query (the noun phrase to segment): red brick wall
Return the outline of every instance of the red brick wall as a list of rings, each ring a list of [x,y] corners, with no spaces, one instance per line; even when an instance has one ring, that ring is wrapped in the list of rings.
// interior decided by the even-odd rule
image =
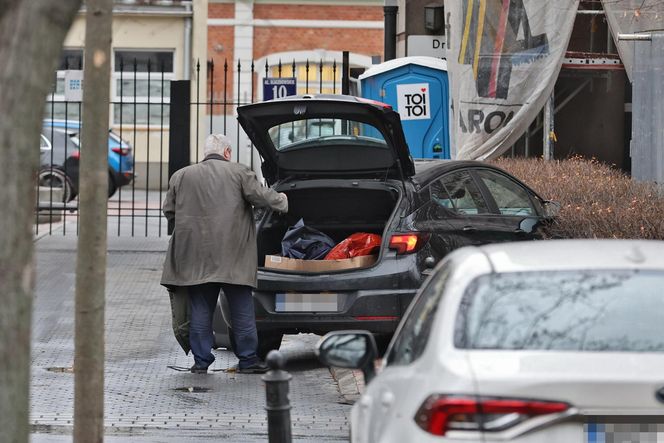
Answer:
[[[318,20],[361,20],[382,21],[384,17],[382,7],[378,6],[349,6],[345,5],[335,6],[313,5],[303,6],[297,5],[254,4],[254,17],[257,19],[295,19]]]
[[[219,101],[223,100],[224,86],[224,62],[228,60],[228,70],[227,74],[228,90],[226,94],[232,94],[233,76],[233,67],[236,62],[234,59],[234,26],[210,26],[208,29],[208,58],[214,61],[214,71],[213,75],[214,87],[214,100]],[[210,96],[210,78],[208,78],[208,87],[200,87],[201,93],[207,92],[206,101],[208,101]],[[215,107],[215,113],[220,112]],[[227,95],[227,100],[230,101],[230,97]]]
[[[345,51],[366,55],[383,55],[383,29],[315,28],[266,27],[257,26],[254,29],[253,55],[255,60],[273,53],[322,49],[333,51]],[[344,20],[349,21],[354,20],[383,21],[383,11],[381,6],[347,6],[254,4],[254,19]],[[224,60],[228,60],[229,66],[227,76],[227,101],[234,101],[234,87],[237,81],[233,77],[233,71],[238,62],[234,58],[234,28],[230,26],[208,26],[208,57],[214,61],[214,101],[222,101],[224,90]],[[234,18],[234,3],[217,4],[209,4],[209,18]],[[242,60],[242,73],[247,73],[250,68],[250,60]],[[210,82],[206,87],[201,87],[201,93],[207,90],[207,101],[210,95]],[[255,72],[263,71],[264,66],[255,66]],[[215,107],[214,112],[221,113],[221,107]],[[289,59],[282,62],[290,63]]]
[[[270,54],[279,52],[321,49],[340,51],[347,50],[351,52],[366,55],[383,55],[383,30],[379,29],[295,28],[282,28],[254,27],[254,58],[260,58]]]
[[[208,18],[234,18],[235,10],[235,5],[232,3],[216,4],[210,3],[208,6]]]

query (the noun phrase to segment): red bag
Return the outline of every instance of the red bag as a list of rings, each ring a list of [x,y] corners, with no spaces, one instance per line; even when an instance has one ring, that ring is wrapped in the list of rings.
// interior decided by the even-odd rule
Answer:
[[[380,249],[381,241],[381,236],[375,234],[359,232],[361,233],[355,233],[345,239],[338,244],[326,255],[325,260],[347,259],[362,256],[371,255],[375,252]]]

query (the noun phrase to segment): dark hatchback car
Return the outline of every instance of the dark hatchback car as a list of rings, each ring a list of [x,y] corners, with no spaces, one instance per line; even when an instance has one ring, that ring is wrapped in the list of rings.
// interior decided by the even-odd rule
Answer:
[[[362,329],[374,332],[379,344],[387,344],[400,319],[429,270],[451,250],[467,245],[540,238],[539,227],[548,220],[547,203],[531,189],[507,173],[486,163],[469,161],[427,161],[415,163],[410,156],[398,114],[388,105],[355,97],[324,95],[320,96],[300,96],[238,107],[238,119],[263,158],[263,175],[269,185],[289,198],[289,213],[283,214],[267,211],[257,223],[258,263],[258,288],[253,292],[261,355],[280,346],[283,334],[310,333],[323,334],[333,330]],[[265,256],[281,253],[281,241],[287,229],[302,218],[309,225],[325,233],[337,242],[358,231],[382,235],[382,244],[375,264],[365,268],[315,274],[264,268]],[[218,345],[224,345],[229,308],[222,297],[215,325]],[[315,312],[306,306],[318,297],[325,300]],[[285,298],[285,294],[302,294],[299,305],[296,297]],[[325,129],[314,123],[325,120]]]

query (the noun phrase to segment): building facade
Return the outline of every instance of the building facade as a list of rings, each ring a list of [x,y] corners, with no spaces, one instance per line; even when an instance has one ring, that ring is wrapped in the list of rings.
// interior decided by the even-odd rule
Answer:
[[[188,80],[199,74],[199,81],[206,84],[205,69],[200,73],[195,73],[195,66],[200,59],[204,64],[207,57],[207,0],[186,1],[170,0],[118,0],[114,3],[110,95],[110,128],[131,143],[134,150],[136,179],[134,187],[166,187],[169,138],[170,94],[170,82],[176,80]],[[58,68],[55,89],[46,106],[46,118],[81,120],[81,101],[69,100],[65,93],[64,82],[67,71],[83,69],[83,56],[85,44],[85,7],[79,12],[64,42],[64,48]],[[192,121],[192,128],[198,123],[203,128],[203,118],[200,122]]]

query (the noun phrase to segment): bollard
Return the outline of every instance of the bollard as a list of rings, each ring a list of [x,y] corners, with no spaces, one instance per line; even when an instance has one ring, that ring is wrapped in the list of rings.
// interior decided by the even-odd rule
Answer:
[[[270,369],[265,375],[261,377],[266,386],[266,407],[268,422],[268,439],[269,443],[292,443],[290,411],[291,407],[289,401],[289,382],[292,378],[290,374],[283,370],[285,363],[285,358],[278,350],[272,350],[267,354],[266,363]]]

